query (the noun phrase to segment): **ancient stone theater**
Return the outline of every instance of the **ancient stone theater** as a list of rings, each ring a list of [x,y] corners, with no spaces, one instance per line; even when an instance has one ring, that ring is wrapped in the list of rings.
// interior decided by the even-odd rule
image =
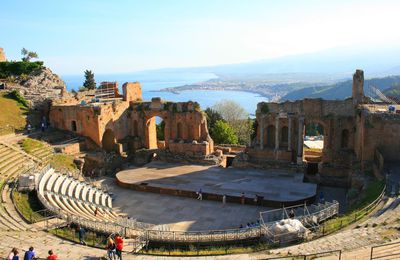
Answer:
[[[273,165],[277,166],[299,165],[306,164],[310,171],[315,171],[327,176],[334,172],[346,175],[350,173],[351,166],[356,161],[371,162],[380,157],[394,161],[400,152],[400,127],[397,109],[389,113],[386,104],[374,103],[364,95],[364,72],[358,69],[353,76],[352,96],[344,100],[307,99],[280,103],[259,103],[256,112],[256,137],[248,147],[233,160],[234,167],[262,166],[269,167]],[[189,156],[204,156],[214,153],[214,145],[207,128],[206,117],[196,102],[168,102],[155,97],[150,101],[143,101],[140,83],[125,83],[122,87],[123,93],[119,95],[117,82],[103,82],[99,88],[90,95],[62,100],[54,103],[50,112],[50,123],[57,128],[72,131],[80,135],[88,137],[105,150],[118,152],[133,151],[140,149],[164,149],[174,153],[184,153]],[[306,125],[317,124],[323,129],[323,148],[319,151],[303,151]],[[165,123],[164,140],[157,140],[155,117],[160,117]]]

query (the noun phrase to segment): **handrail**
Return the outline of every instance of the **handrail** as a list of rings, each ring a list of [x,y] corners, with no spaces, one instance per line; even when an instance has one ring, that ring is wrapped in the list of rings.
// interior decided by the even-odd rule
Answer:
[[[85,227],[102,232],[109,233],[118,233],[123,234],[127,237],[134,237],[145,238],[146,241],[154,240],[155,241],[205,242],[220,241],[227,241],[253,239],[261,237],[270,234],[268,226],[260,226],[247,228],[243,228],[220,230],[192,231],[177,231],[157,230],[157,225],[148,224],[125,218],[118,218],[112,221],[104,220],[93,220],[74,215],[67,212],[50,204],[44,196],[49,191],[41,190],[39,188],[38,197],[44,206],[53,212],[59,217],[66,220],[69,222],[73,222]],[[328,212],[326,217],[330,217],[338,212],[338,202],[327,203],[326,207],[316,213],[323,213]],[[42,171],[40,178],[52,168],[46,167],[47,171],[46,172]],[[61,195],[70,198],[69,196]],[[39,180],[39,187],[41,183]],[[305,218],[309,216],[302,216]],[[323,220],[326,218],[320,218]],[[324,216],[324,214],[319,215]]]

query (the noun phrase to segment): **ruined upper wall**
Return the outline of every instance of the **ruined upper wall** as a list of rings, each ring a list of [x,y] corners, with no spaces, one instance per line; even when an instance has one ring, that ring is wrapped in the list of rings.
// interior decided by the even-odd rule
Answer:
[[[0,48],[0,62],[6,61],[6,56],[3,48]]]
[[[258,103],[256,113],[259,114],[263,114],[272,113],[276,114],[283,113],[288,113],[312,117],[340,116],[355,116],[355,110],[353,104],[352,99],[340,100],[334,100],[312,99],[303,99],[305,100],[288,101],[281,103],[264,102]]]

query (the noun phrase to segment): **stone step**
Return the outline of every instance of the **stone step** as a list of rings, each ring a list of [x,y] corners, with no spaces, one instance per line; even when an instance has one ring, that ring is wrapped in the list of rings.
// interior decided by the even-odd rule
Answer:
[[[2,192],[4,195],[5,201],[4,202],[6,211],[10,217],[13,221],[13,223],[15,223],[22,229],[28,230],[31,229],[30,225],[28,224],[24,221],[16,210],[14,205],[11,199],[11,190],[7,184],[6,186]]]

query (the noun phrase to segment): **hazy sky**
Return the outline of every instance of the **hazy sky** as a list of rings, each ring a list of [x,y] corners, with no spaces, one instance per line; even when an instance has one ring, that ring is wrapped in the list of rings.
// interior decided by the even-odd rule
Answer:
[[[315,51],[342,46],[359,47],[372,46],[379,48],[386,46],[395,46],[400,44],[400,0],[387,1],[383,0],[371,1],[319,1],[217,0],[156,1],[148,0],[135,1],[131,0],[34,0],[2,0],[0,14],[0,47],[4,48],[9,59],[19,59],[22,46],[38,52],[41,59],[58,74],[81,74],[84,69],[91,69],[96,73],[106,73],[125,72],[157,68],[196,66],[235,63]]]

